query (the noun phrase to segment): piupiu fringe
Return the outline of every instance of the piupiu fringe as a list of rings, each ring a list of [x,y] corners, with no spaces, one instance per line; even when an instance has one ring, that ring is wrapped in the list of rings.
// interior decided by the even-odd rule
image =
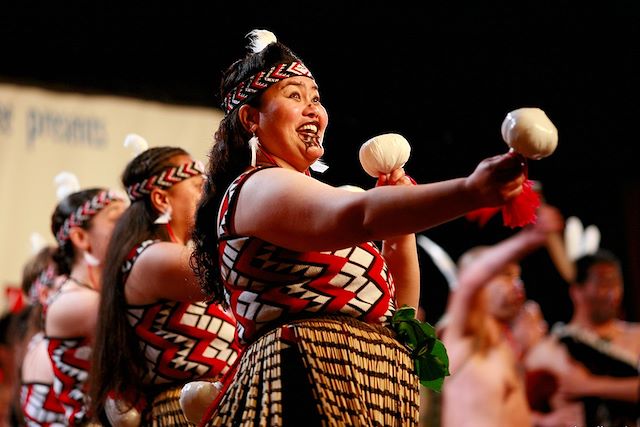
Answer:
[[[151,424],[152,427],[167,427],[178,426],[191,427],[194,425],[188,421],[182,411],[179,402],[180,394],[182,386],[170,388],[158,394],[153,400],[150,412]]]
[[[235,377],[206,426],[216,426],[408,426],[417,425],[419,414],[419,382],[408,350],[394,338],[393,332],[383,326],[368,324],[350,317],[338,316],[327,316],[320,318],[294,321],[264,334],[245,349]]]

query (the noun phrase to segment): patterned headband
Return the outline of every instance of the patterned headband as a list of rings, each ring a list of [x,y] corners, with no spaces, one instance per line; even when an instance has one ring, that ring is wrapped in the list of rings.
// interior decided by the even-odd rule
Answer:
[[[192,177],[205,174],[205,169],[204,164],[199,161],[193,161],[181,165],[168,168],[156,175],[154,175],[138,183],[133,184],[126,188],[130,200],[133,202],[142,198],[146,195],[151,193],[153,188],[167,189],[179,182]]]
[[[304,76],[314,79],[310,72],[302,62],[296,61],[289,63],[282,63],[274,66],[265,71],[260,72],[243,81],[226,95],[222,106],[226,115],[236,107],[244,103],[253,96],[274,84],[284,79],[297,76]]]
[[[41,289],[46,288],[52,288],[56,277],[56,272],[54,266],[50,263],[38,276],[34,281],[31,286],[29,290],[29,301],[33,304],[38,303],[39,295]]]
[[[69,238],[69,232],[72,227],[78,227],[83,225],[91,219],[95,215],[114,201],[123,201],[124,199],[118,194],[114,192],[106,190],[103,190],[77,208],[64,222],[56,234],[56,240],[61,247]]]

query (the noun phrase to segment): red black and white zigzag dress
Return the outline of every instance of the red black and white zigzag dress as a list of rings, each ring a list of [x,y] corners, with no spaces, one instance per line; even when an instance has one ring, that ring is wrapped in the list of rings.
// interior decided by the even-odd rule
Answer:
[[[64,338],[48,337],[49,341],[48,351],[52,361],[55,377],[53,385],[55,393],[65,410],[65,417],[69,426],[80,425],[87,420],[85,397],[86,390],[85,386],[90,366],[91,347],[88,337]]]
[[[413,425],[418,419],[418,381],[413,371],[413,362],[408,351],[387,327],[396,309],[394,281],[386,264],[374,242],[366,242],[339,250],[319,252],[297,252],[251,236],[237,235],[233,222],[239,191],[248,178],[263,169],[259,167],[244,173],[231,184],[223,198],[218,216],[219,258],[226,296],[238,324],[238,337],[247,344],[235,375],[212,410],[208,425],[297,425]]]
[[[164,300],[156,303],[144,305],[127,305],[128,320],[134,330],[147,361],[147,371],[142,382],[152,385],[183,384],[187,382],[205,378],[209,379],[218,378],[225,373],[237,358],[241,348],[235,336],[236,319],[221,308],[219,304],[204,302],[186,302]],[[131,255],[123,267],[125,277],[131,270],[137,258],[144,250],[157,241],[147,240],[131,251]]]
[[[22,413],[25,423],[28,427],[57,427],[65,425],[65,410],[55,394],[52,383],[32,382],[24,382],[21,384],[20,399]],[[40,340],[46,340],[42,333],[38,333],[30,339],[29,347],[37,345]]]
[[[66,425],[71,426],[81,425],[88,421],[88,404],[86,400],[87,384],[92,349],[90,339],[86,337],[72,337],[64,338],[48,336],[48,351],[55,377],[53,384],[54,391],[65,410]],[[59,291],[50,298],[49,305],[64,291]]]

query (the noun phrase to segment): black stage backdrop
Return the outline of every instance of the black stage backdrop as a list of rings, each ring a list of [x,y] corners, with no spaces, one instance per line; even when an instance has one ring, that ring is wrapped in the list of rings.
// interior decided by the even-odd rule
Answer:
[[[335,185],[348,184],[370,187],[375,183],[359,168],[358,149],[369,137],[388,132],[402,133],[412,144],[412,155],[405,170],[421,183],[467,175],[482,158],[507,151],[500,137],[500,125],[507,112],[520,107],[541,107],[559,128],[559,147],[551,157],[530,163],[530,178],[541,181],[546,200],[567,216],[577,215],[585,225],[596,224],[602,232],[602,245],[622,257],[627,285],[623,317],[640,321],[640,174],[638,170],[638,77],[640,73],[640,3],[628,1],[585,4],[566,1],[542,2],[428,2],[418,7],[401,1],[324,3],[176,2],[167,7],[155,2],[121,4],[107,1],[47,3],[14,0],[0,9],[0,79],[56,89],[131,96],[173,103],[215,107],[219,102],[216,91],[222,69],[244,52],[243,36],[252,28],[268,28],[304,59],[316,78],[330,116],[325,158],[330,167],[322,179]],[[568,320],[572,312],[566,286],[555,271],[545,251],[541,250],[523,262],[527,295],[540,302],[548,321]],[[443,246],[454,259],[471,246],[496,242],[514,231],[503,227],[498,216],[482,229],[462,218],[422,233]],[[448,290],[445,280],[428,257],[422,252],[423,302],[429,321],[436,321],[443,312]]]

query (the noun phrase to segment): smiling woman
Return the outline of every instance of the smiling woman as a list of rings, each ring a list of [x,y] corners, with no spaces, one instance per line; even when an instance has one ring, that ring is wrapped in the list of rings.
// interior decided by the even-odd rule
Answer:
[[[273,89],[264,93],[263,102],[270,107],[261,111],[248,105],[240,107],[238,112],[239,118],[245,127],[249,129],[257,140],[259,145],[263,147],[258,153],[261,161],[268,157],[277,165],[302,172],[308,171],[309,165],[321,157],[324,152],[322,145],[324,131],[327,125],[328,119],[326,111],[320,102],[318,88],[313,79],[301,76],[294,76],[273,84]]]
[[[414,233],[449,220],[479,207],[500,205],[521,193],[524,176],[520,159],[512,154],[483,160],[469,177],[425,185],[414,185],[401,167],[378,176],[378,187],[361,193],[329,186],[312,177],[309,169],[324,153],[324,138],[329,116],[320,100],[318,83],[299,58],[266,30],[249,32],[250,52],[226,70],[221,85],[224,114],[210,153],[208,179],[198,209],[194,234],[194,265],[206,292],[215,300],[227,303],[236,317],[238,337],[246,346],[204,421],[211,425],[417,425],[420,383],[438,389],[447,373],[446,351],[429,332],[434,330],[414,319],[413,310],[402,306],[418,307],[420,279]],[[426,342],[402,338],[407,335],[427,337]],[[382,241],[381,249],[373,242]]]

